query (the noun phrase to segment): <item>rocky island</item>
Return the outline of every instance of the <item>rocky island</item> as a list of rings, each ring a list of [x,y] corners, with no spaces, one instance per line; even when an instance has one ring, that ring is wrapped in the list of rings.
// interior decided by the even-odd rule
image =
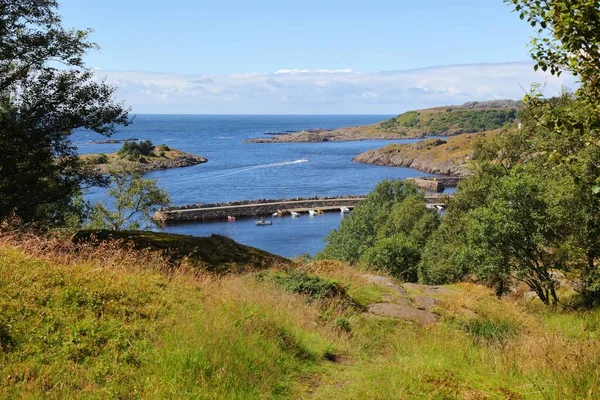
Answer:
[[[91,154],[81,155],[80,158],[94,172],[100,174],[106,174],[113,167],[124,160],[137,163],[140,169],[146,172],[191,166],[207,162],[208,160],[204,157],[184,152],[170,147],[164,144],[155,146],[150,141],[134,142],[129,141],[124,143],[123,147],[116,153],[102,154]]]
[[[498,134],[500,130],[471,134],[465,134],[451,137],[446,140],[437,138],[410,144],[392,144],[379,149],[367,151],[356,156],[353,161],[378,165],[388,166],[407,167],[434,174],[457,176],[465,176],[469,174],[468,164],[473,152],[475,143],[479,140]]]
[[[390,119],[371,125],[348,127],[343,127],[331,130],[321,129],[314,129],[288,134],[281,134],[268,138],[258,138],[245,140],[249,143],[319,142],[334,141],[385,140],[417,138],[436,135],[441,136],[450,136],[465,133],[474,133],[494,130],[510,124],[515,120],[520,102],[511,100],[492,100],[494,101],[470,102],[461,105],[445,106],[406,112]]]

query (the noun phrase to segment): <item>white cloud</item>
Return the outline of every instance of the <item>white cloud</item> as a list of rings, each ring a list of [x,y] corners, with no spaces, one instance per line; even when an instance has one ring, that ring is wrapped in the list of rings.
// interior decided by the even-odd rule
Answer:
[[[520,99],[533,82],[545,83],[545,95],[557,94],[563,85],[571,88],[575,86],[575,78],[563,74],[560,78],[538,71],[534,71],[531,63],[510,63],[446,66],[400,71],[386,71],[363,73],[355,72],[349,69],[331,70],[318,70],[284,69],[271,73],[208,74],[188,75],[125,71],[95,71],[99,79],[106,78],[108,83],[117,86],[117,97],[131,106],[136,113],[264,113],[358,113],[395,114],[411,109],[501,98]]]

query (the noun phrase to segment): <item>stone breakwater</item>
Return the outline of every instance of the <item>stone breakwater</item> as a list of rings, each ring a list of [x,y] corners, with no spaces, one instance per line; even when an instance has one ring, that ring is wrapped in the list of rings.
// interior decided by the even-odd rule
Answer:
[[[303,198],[287,199],[283,201],[275,199],[267,199],[209,204],[195,204],[179,207],[167,207],[159,209],[152,218],[160,224],[170,224],[189,221],[195,221],[226,220],[228,216],[239,218],[247,217],[268,216],[277,212],[284,214],[294,211],[303,212],[310,210],[317,210],[332,211],[344,207],[352,208],[366,198],[366,196],[340,196],[342,197],[314,198]],[[443,203],[443,196],[430,196],[425,199],[431,204]]]

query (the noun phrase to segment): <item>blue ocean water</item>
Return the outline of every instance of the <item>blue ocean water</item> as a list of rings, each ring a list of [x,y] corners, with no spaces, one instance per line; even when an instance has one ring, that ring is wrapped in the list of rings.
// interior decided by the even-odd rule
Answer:
[[[244,143],[245,138],[267,137],[264,132],[293,131],[314,128],[330,128],[370,124],[389,118],[383,115],[138,115],[131,126],[121,128],[112,138],[137,138],[159,144],[163,143],[178,149],[207,157],[207,163],[191,167],[152,172],[147,175],[157,180],[168,192],[174,205],[254,199],[277,199],[284,198],[360,194],[366,194],[381,180],[428,175],[408,168],[385,167],[351,162],[353,157],[366,150],[378,148],[392,142],[411,143],[417,140],[298,143],[260,144]],[[291,258],[306,253],[313,255],[324,247],[323,239],[329,231],[338,227],[342,216],[336,212],[314,217],[302,216],[297,219],[276,217],[272,226],[256,227],[253,219],[228,222],[189,223],[164,227],[164,231],[202,236],[214,233],[228,236],[240,242]],[[73,137],[80,153],[116,152],[122,144],[92,144],[93,140],[104,139],[93,132],[77,131]],[[92,188],[86,196],[89,201],[106,201],[107,197],[103,189]],[[309,162],[297,162],[305,157]]]

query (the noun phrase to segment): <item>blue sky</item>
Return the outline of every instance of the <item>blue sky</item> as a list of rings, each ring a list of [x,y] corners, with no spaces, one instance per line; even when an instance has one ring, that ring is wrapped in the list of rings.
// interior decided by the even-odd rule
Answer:
[[[306,1],[174,0],[168,1],[60,0],[60,10],[66,26],[95,29],[92,38],[102,49],[87,56],[87,63],[119,88],[119,95],[138,112],[228,113],[397,113],[409,108],[471,100],[479,100],[501,96],[522,97],[522,87],[547,78],[531,73],[527,43],[533,32],[502,0],[341,1],[337,0]],[[440,71],[434,67],[456,66],[458,79],[447,79],[446,86],[434,75]],[[497,76],[496,66],[511,65],[510,76]],[[567,77],[548,84],[548,89],[557,90],[562,83],[573,84]],[[386,95],[386,85],[391,89],[405,92],[405,96]],[[478,75],[478,89],[470,83],[469,75]],[[408,78],[416,69],[420,72],[413,83]],[[382,84],[383,74],[389,78]]]

